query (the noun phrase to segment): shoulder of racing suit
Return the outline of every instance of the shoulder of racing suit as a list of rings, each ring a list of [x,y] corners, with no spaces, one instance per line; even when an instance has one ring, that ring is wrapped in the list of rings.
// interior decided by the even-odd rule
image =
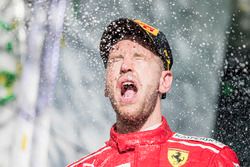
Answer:
[[[107,158],[111,150],[111,147],[106,145],[105,146],[92,153],[87,155],[76,161],[68,165],[67,167],[94,167],[94,165],[98,159],[99,162],[100,160],[103,161],[102,159],[105,158]]]
[[[235,167],[239,167],[239,162],[236,153],[228,146],[222,143],[211,138],[202,137],[194,136],[190,136],[177,133],[175,133],[170,137],[167,142],[169,143],[169,147],[184,149],[188,150],[190,153],[195,152],[196,155],[192,157],[199,157],[200,159],[201,160],[205,158],[209,159],[209,166],[219,167],[220,166]]]
[[[184,167],[184,163],[189,164],[192,166],[203,166],[218,167],[222,166],[233,167],[239,167],[239,165],[237,157],[233,150],[232,150],[227,146],[213,139],[209,138],[183,135],[178,133],[174,133],[160,148],[162,149],[163,157],[167,156],[172,163],[175,163],[176,160],[182,160]],[[118,151],[107,145],[94,152],[67,166],[68,167],[90,167],[110,165],[111,164],[107,164],[108,160],[112,159],[114,154]],[[163,153],[165,149],[168,152]]]

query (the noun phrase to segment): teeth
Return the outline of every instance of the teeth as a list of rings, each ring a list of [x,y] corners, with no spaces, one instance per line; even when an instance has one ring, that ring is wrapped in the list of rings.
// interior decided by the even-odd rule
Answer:
[[[137,92],[137,88],[134,82],[130,81],[126,81],[122,83],[121,90],[121,95],[123,96],[127,90],[134,90],[132,91]]]
[[[133,83],[131,82],[125,82],[124,81],[123,86],[128,85],[133,85]]]

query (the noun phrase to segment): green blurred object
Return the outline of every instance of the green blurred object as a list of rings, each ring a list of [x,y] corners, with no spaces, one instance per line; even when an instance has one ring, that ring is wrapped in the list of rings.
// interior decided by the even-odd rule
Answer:
[[[9,87],[13,86],[14,83],[16,79],[16,75],[10,72],[6,71],[0,71],[0,85],[3,85],[5,87]]]
[[[0,71],[0,89],[2,86],[2,90],[4,90],[4,92],[7,92],[3,94],[2,97],[0,95],[0,106],[2,106],[11,101],[15,99],[15,96],[13,91],[13,87],[17,77],[15,76],[17,75],[7,71]]]
[[[16,98],[14,94],[1,98],[0,99],[0,106],[3,106],[7,103],[15,99]]]
[[[73,7],[74,11],[74,15],[78,20],[81,16],[80,5],[81,1],[79,0],[73,0]]]
[[[2,91],[0,95],[0,106],[3,106],[9,102],[15,99],[14,90],[13,92],[13,87],[17,77],[17,74],[7,71],[0,71],[0,91]],[[14,19],[11,23],[7,23],[1,20],[0,21],[0,29],[2,29],[6,31],[10,31],[14,30],[17,26],[18,22],[15,20]],[[5,48],[5,51],[9,53],[12,53],[14,48],[13,46],[13,42],[9,41],[8,41],[4,48]]]
[[[0,20],[0,28],[6,30],[6,31],[10,31],[16,28],[18,24],[18,21],[16,20],[14,20],[10,23],[9,24],[5,22]]]
[[[9,53],[11,53],[13,50],[13,46],[12,42],[8,42],[5,47],[5,50]]]
[[[229,96],[233,93],[234,87],[233,89],[233,85],[228,82],[224,82],[222,85],[222,94],[225,96]]]
[[[2,21],[0,21],[0,28],[1,28],[5,30],[9,31],[11,28],[9,24],[5,23]]]

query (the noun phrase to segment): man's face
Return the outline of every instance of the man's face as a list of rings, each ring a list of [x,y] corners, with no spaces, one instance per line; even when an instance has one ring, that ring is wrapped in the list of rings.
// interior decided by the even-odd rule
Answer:
[[[106,74],[106,94],[110,99],[113,107],[116,112],[118,117],[125,120],[132,121],[136,121],[147,118],[153,111],[157,101],[160,99],[159,92],[159,85],[163,67],[162,63],[159,57],[141,45],[137,43],[130,40],[122,40],[115,44],[111,50],[110,49],[108,64]]]

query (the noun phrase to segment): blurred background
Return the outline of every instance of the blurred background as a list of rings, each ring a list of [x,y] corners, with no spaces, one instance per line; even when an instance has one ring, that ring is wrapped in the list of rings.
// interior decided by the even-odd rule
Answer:
[[[188,0],[95,0],[0,0],[0,167],[45,167],[64,166],[101,147],[109,137],[109,129],[115,121],[115,115],[108,99],[104,98],[104,77],[105,71],[98,49],[101,35],[106,25],[113,20],[121,17],[136,18],[158,28],[165,33],[172,49],[174,60],[173,68],[174,80],[172,90],[162,102],[164,115],[167,119],[173,131],[189,135],[212,137],[230,146],[237,154],[243,167],[250,167],[250,110],[249,106],[250,100],[249,62],[250,56],[250,0],[212,0],[208,1]]]

